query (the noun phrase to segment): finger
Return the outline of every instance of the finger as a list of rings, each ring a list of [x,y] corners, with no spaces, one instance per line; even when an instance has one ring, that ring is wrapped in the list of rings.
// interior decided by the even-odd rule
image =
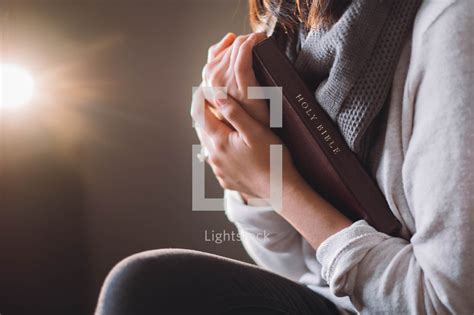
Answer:
[[[221,52],[232,44],[236,37],[237,36],[233,33],[227,33],[217,44],[213,45],[209,48],[207,62],[209,62],[221,54]]]
[[[253,67],[253,62],[252,51],[254,46],[260,41],[267,36],[263,33],[252,33],[247,39],[240,47],[234,66],[234,73],[237,85],[240,90],[245,89],[249,84],[256,85],[257,81],[254,74]]]
[[[227,91],[226,87],[214,86],[209,86],[211,87],[207,87],[203,88],[203,95],[205,99],[211,106],[211,111],[213,111],[219,119],[222,119],[222,115],[217,111],[213,110],[217,107],[215,107],[215,103],[216,99],[225,98],[223,99],[227,98]],[[211,85],[215,80],[210,80]]]
[[[217,99],[216,104],[219,110],[224,117],[228,122],[244,139],[248,143],[253,138],[253,134],[259,133],[262,129],[262,125],[249,115],[238,102],[231,97],[229,95],[227,99]]]
[[[238,89],[243,90],[249,83],[254,84],[256,80],[254,77],[252,66],[252,49],[255,44],[256,40],[256,36],[252,33],[245,42],[240,46],[236,59],[234,66],[234,74]]]
[[[240,36],[235,39],[232,45],[232,50],[230,58],[230,66],[229,70],[232,71],[235,69],[233,68],[237,57],[240,46],[246,41],[249,36],[250,35],[243,35],[245,36]]]
[[[206,86],[214,86],[211,82],[216,81],[212,78],[219,77],[218,73],[226,72],[228,70],[230,62],[230,56],[233,51],[229,48],[224,50],[217,56],[209,62],[203,67],[202,74],[202,79]]]
[[[226,69],[229,67],[225,64],[222,64],[222,60],[224,59],[225,53],[230,49],[226,49],[235,41],[236,35],[233,33],[228,33],[220,42],[214,45],[209,48],[208,53],[207,64],[203,67],[202,74],[202,79],[206,86],[211,86],[209,79],[209,73],[218,66],[224,68],[222,69]]]
[[[220,138],[228,137],[226,136],[233,131],[233,130],[222,121],[217,118],[211,111],[208,106],[211,106],[206,104],[204,107],[204,111],[205,123],[201,127],[206,134],[213,139],[210,139],[217,143]]]
[[[209,123],[211,116],[218,120],[222,119],[222,116],[217,109],[212,109],[212,105],[206,100],[205,88],[201,84],[195,91],[193,95],[191,107],[191,115],[195,123],[195,126],[200,128],[204,130],[206,129],[206,125]],[[225,93],[221,93],[226,97]]]

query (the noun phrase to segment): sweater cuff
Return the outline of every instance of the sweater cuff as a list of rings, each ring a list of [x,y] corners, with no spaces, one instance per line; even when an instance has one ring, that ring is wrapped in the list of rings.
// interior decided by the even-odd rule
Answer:
[[[322,278],[328,283],[333,293],[337,296],[343,296],[352,290],[345,287],[348,272],[361,261],[370,250],[382,242],[391,237],[383,233],[379,232],[371,226],[365,220],[361,220],[331,236],[320,245],[316,253],[317,259],[322,266],[321,273]]]
[[[225,208],[228,219],[232,222],[243,228],[248,232],[259,232],[263,230],[271,232],[276,231],[283,231],[292,227],[291,225],[273,210],[271,206],[253,206],[245,204],[239,192],[230,190],[226,190],[224,195],[225,201]]]

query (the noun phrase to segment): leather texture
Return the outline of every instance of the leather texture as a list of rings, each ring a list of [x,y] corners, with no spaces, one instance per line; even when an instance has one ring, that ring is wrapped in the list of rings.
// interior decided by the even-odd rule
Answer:
[[[290,61],[279,49],[273,39],[269,38],[256,45],[253,50],[253,66],[258,80],[261,86],[277,86],[282,87],[283,101],[283,127],[275,130],[290,151],[294,162],[298,170],[315,191],[319,193],[341,212],[353,221],[363,219],[379,231],[395,237],[402,226],[390,209],[380,189],[348,146],[332,120],[317,102],[315,98],[299,75]]]

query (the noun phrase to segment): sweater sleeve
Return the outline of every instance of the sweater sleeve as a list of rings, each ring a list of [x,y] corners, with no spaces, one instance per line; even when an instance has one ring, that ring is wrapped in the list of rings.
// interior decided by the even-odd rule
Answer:
[[[228,219],[235,224],[238,229],[241,240],[246,251],[257,264],[271,271],[290,279],[296,281],[304,274],[308,272],[304,259],[303,246],[303,240],[300,234],[286,221],[269,206],[251,206],[244,204],[242,199],[239,193],[235,191],[225,190],[225,208]]]
[[[338,296],[349,296],[353,304],[361,313],[376,314],[474,314],[473,288],[474,232],[474,183],[473,174],[474,156],[473,152],[474,134],[473,106],[474,94],[474,43],[472,33],[474,26],[473,2],[469,0],[460,0],[452,3],[427,27],[420,38],[415,38],[412,53],[412,63],[421,63],[410,97],[414,105],[411,137],[406,150],[402,168],[403,191],[415,223],[415,230],[410,240],[388,236],[375,230],[364,221],[359,221],[327,239],[317,250],[317,257],[322,266],[322,276],[329,284],[332,292]]]

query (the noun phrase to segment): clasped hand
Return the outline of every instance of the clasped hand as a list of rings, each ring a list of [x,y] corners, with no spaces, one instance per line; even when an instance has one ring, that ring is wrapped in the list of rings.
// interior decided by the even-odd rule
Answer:
[[[196,130],[201,143],[209,152],[208,162],[221,186],[225,189],[235,190],[249,196],[264,198],[268,198],[270,185],[269,178],[270,169],[269,164],[269,148],[271,144],[282,144],[280,139],[268,128],[269,114],[268,107],[265,100],[249,100],[247,96],[247,87],[252,86],[258,86],[252,67],[252,48],[259,41],[265,38],[265,34],[255,33],[249,35],[236,37],[232,34],[228,34],[218,43],[209,49],[207,64],[203,67],[203,81],[200,87],[193,96],[191,114],[196,123]],[[223,99],[221,94],[218,98],[204,92],[202,87],[225,87],[227,91],[227,98]],[[284,178],[286,173],[295,173],[289,154],[285,147],[283,154],[283,166]]]

